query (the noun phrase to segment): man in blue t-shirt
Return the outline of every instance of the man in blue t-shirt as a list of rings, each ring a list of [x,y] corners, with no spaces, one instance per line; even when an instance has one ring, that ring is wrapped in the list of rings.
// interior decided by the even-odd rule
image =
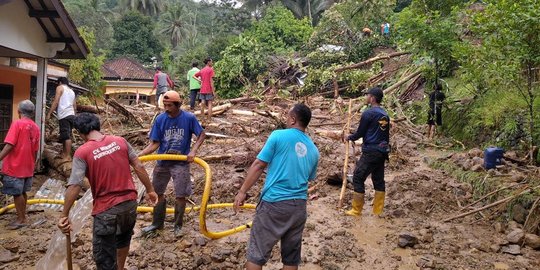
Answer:
[[[363,137],[362,154],[356,165],[353,176],[353,181],[354,191],[352,203],[352,209],[346,212],[347,215],[357,216],[361,215],[362,210],[364,203],[365,188],[364,183],[367,177],[371,174],[372,181],[375,189],[375,194],[373,208],[373,213],[377,215],[381,215],[383,208],[385,195],[384,166],[390,152],[389,141],[389,136],[390,120],[388,115],[385,110],[379,106],[383,98],[383,91],[378,87],[374,87],[368,91],[366,98],[366,104],[371,107],[362,113],[360,123],[356,132],[349,136],[345,135],[344,140],[355,141]]]
[[[263,148],[250,168],[243,184],[235,198],[234,207],[236,212],[244,203],[247,192],[259,178],[267,167],[267,174],[251,231],[246,264],[246,269],[261,269],[270,257],[273,246],[281,239],[281,252],[284,269],[297,269],[301,261],[301,253],[302,235],[307,216],[306,206],[308,185],[308,181],[315,179],[319,156],[319,152],[313,141],[304,133],[311,119],[311,111],[306,105],[297,104],[288,112],[287,129],[274,131],[269,137]]]
[[[153,179],[152,183],[158,196],[158,200],[153,212],[153,221],[150,226],[143,228],[143,233],[147,234],[163,227],[166,211],[166,201],[164,195],[167,185],[172,177],[173,180],[176,199],[175,207],[174,230],[175,236],[181,236],[181,231],[186,204],[186,198],[192,194],[192,188],[189,169],[189,162],[193,162],[195,156],[199,148],[205,139],[205,132],[196,118],[192,113],[180,110],[181,100],[179,94],[174,91],[167,91],[163,97],[163,103],[165,111],[157,117],[152,127],[150,134],[150,144],[139,153],[139,157],[153,153],[156,149],[158,154],[170,154],[187,155],[187,162],[183,161],[166,161],[162,160],[158,161],[153,173]],[[191,138],[193,134],[198,137],[192,149],[190,151]]]

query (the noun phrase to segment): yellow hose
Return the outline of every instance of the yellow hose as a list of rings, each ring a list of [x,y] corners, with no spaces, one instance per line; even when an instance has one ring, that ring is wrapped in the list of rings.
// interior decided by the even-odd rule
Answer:
[[[207,209],[232,207],[233,203],[208,204],[211,191],[211,171],[209,165],[203,160],[195,156],[194,162],[201,166],[205,171],[205,185],[202,197],[202,201],[200,206],[186,207],[187,212],[200,210],[199,219],[199,228],[202,234],[212,239],[218,239],[241,231],[251,227],[251,222],[225,231],[215,232],[208,231],[206,224],[206,213]],[[186,161],[188,156],[183,155],[161,154],[146,155],[138,158],[143,162],[157,160],[171,160]],[[40,199],[31,199],[27,201],[27,205],[38,204],[64,204],[64,200]],[[153,212],[153,207],[148,207],[140,206],[136,208],[138,212]],[[0,215],[9,210],[15,208],[15,204],[11,204],[0,209]],[[250,209],[255,209],[256,205],[252,204],[244,204],[241,208]],[[167,213],[174,213],[174,208],[167,208]]]

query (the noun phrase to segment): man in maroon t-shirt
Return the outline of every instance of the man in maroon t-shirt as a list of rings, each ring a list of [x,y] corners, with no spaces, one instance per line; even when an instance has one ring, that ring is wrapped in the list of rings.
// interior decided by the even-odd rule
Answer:
[[[0,153],[0,161],[3,160],[2,169],[3,176],[2,181],[3,185],[2,189],[2,193],[14,196],[14,202],[17,214],[17,219],[8,225],[8,229],[17,229],[26,226],[26,206],[27,196],[26,192],[30,191],[34,172],[36,156],[39,146],[40,134],[39,129],[32,119],[35,108],[34,104],[28,100],[24,100],[18,104],[18,111],[20,119],[12,123],[4,141],[5,145],[3,149]]]
[[[210,122],[212,115],[212,104],[214,97],[214,85],[213,78],[214,76],[213,63],[212,59],[208,58],[203,61],[207,65],[198,72],[192,76],[201,83],[201,87],[199,95],[201,102],[201,115],[204,115],[204,106],[208,104],[208,114],[207,118]]]
[[[93,250],[94,260],[98,269],[124,269],[125,264],[136,219],[137,193],[130,170],[130,164],[142,183],[146,188],[148,199],[153,206],[158,199],[145,168],[138,159],[137,155],[131,146],[124,138],[115,136],[105,135],[100,132],[100,122],[96,115],[88,113],[81,113],[74,119],[74,126],[79,132],[85,143],[77,149],[74,155],[71,174],[65,196],[64,208],[58,226],[64,234],[70,234],[71,224],[68,218],[70,210],[81,189],[85,175],[89,179],[93,200],[93,208],[92,213],[94,217],[93,230]]]

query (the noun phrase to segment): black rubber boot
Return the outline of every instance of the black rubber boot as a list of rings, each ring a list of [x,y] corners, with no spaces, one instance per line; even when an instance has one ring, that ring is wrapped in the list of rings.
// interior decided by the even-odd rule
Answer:
[[[182,231],[183,221],[186,206],[186,202],[185,200],[181,202],[176,201],[175,207],[174,218],[174,233],[175,237],[179,237],[183,235]]]
[[[146,227],[142,229],[142,234],[147,234],[159,229],[163,229],[166,212],[166,201],[165,199],[155,205],[153,209],[153,221],[151,225]]]

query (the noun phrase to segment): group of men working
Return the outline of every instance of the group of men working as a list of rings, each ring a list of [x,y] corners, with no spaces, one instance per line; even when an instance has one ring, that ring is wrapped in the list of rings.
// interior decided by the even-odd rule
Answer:
[[[164,228],[164,223],[167,203],[164,195],[167,185],[172,177],[175,192],[174,235],[181,236],[186,200],[192,193],[192,184],[190,178],[190,165],[207,136],[194,114],[181,109],[182,100],[176,91],[166,91],[162,96],[164,110],[153,123],[148,146],[137,154],[131,145],[122,137],[103,134],[100,130],[100,120],[95,114],[81,113],[73,117],[72,123],[85,142],[74,152],[71,175],[68,181],[63,211],[57,225],[66,234],[70,234],[71,224],[69,212],[81,189],[84,177],[88,178],[93,198],[93,255],[98,269],[124,269],[136,220],[137,194],[130,170],[130,166],[146,189],[148,201],[154,208],[152,224],[142,230],[145,234]],[[260,269],[270,258],[272,247],[280,240],[284,269],[297,269],[301,261],[302,234],[307,217],[307,199],[308,181],[315,179],[320,156],[317,147],[306,133],[311,117],[311,109],[303,104],[296,104],[289,110],[286,121],[287,129],[273,131],[248,171],[244,182],[234,200],[234,208],[236,212],[245,202],[249,190],[266,170],[266,176],[250,235],[247,251],[246,269]],[[367,94],[365,103],[371,107],[363,113],[358,130],[343,139],[354,141],[363,137],[362,156],[357,162],[353,177],[354,189],[352,209],[346,214],[360,216],[364,202],[364,181],[371,173],[376,192],[373,212],[378,215],[382,213],[384,201],[384,162],[388,159],[390,121],[387,113],[379,106],[384,96],[381,88],[371,88]],[[39,145],[39,130],[31,118],[35,106],[27,100],[19,103],[19,112],[21,119],[14,122],[6,138],[6,146],[0,154],[0,160],[4,159],[3,173],[11,177],[4,177],[3,192],[14,196],[17,207],[17,219],[14,227],[25,224],[26,192],[30,190],[36,153]],[[159,161],[152,172],[152,181],[138,157],[150,154],[157,150],[158,154],[178,154],[187,156],[187,161]],[[23,165],[12,160],[26,160]],[[197,138],[191,148],[192,135]]]
[[[213,62],[211,58],[206,58],[204,61],[205,67],[199,70],[197,61],[192,63],[192,68],[187,73],[187,80],[189,83],[189,95],[190,99],[189,106],[191,111],[195,110],[196,100],[200,100],[202,116],[205,114],[205,107],[208,107],[207,114],[207,118],[210,119],[212,115],[213,100],[215,99],[215,91],[213,78],[215,74],[213,68]],[[161,67],[157,67],[154,77],[153,89],[150,93],[156,92],[156,110],[159,111],[163,106],[163,94],[170,89],[174,90],[174,82],[170,79],[169,75],[163,72]]]

